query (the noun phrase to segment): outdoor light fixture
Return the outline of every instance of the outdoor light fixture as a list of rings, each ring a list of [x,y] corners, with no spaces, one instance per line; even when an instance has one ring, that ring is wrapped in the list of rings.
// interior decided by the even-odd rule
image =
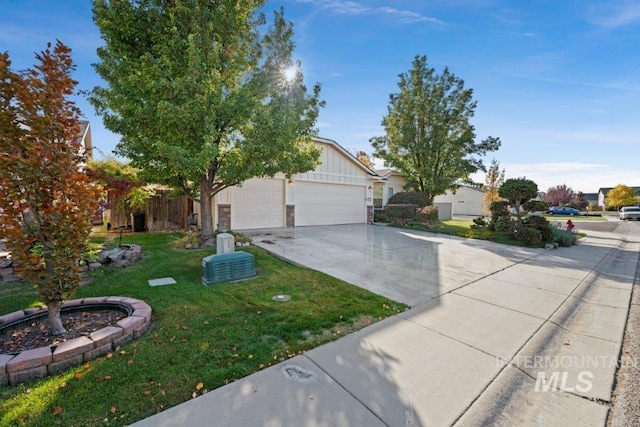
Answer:
[[[289,187],[290,186],[293,186],[293,181],[292,179],[288,179],[287,183]]]

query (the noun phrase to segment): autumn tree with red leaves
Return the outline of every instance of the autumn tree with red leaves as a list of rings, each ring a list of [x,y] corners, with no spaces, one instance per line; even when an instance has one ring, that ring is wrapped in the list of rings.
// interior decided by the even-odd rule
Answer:
[[[75,68],[71,56],[71,49],[58,41],[54,47],[49,43],[46,50],[36,55],[37,65],[22,72],[13,72],[8,52],[0,53],[0,188],[3,195],[0,199],[0,233],[7,238],[7,249],[11,251],[17,275],[35,286],[40,297],[47,306],[51,332],[56,335],[66,332],[60,314],[61,304],[72,297],[80,282],[80,257],[87,247],[87,240],[91,227],[91,218],[97,206],[98,188],[91,184],[85,172],[81,148],[79,110],[70,98],[77,83],[70,76]]]

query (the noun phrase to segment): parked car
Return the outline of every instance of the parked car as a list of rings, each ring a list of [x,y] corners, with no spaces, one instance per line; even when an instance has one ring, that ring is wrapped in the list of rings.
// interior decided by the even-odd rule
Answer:
[[[549,209],[548,212],[551,215],[565,215],[572,216],[581,215],[581,212],[577,209],[569,207],[555,207]]]
[[[640,207],[636,206],[625,206],[627,207],[622,207],[620,211],[619,212],[619,216],[620,220],[625,220],[636,219],[640,220]]]

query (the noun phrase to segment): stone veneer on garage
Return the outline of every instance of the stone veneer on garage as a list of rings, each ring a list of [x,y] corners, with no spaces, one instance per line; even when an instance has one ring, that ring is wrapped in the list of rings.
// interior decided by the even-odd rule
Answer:
[[[107,303],[128,306],[131,310],[131,315],[122,319],[114,326],[109,326],[96,331],[87,336],[78,337],[64,342],[54,347],[43,347],[22,352],[16,355],[8,354],[0,354],[0,386],[15,385],[49,375],[53,375],[102,356],[106,356],[110,351],[127,344],[136,339],[147,331],[151,322],[152,309],[145,301],[127,297],[93,297],[73,300],[63,303],[63,308],[84,305],[101,305]],[[0,317],[0,325],[20,319],[28,315],[41,312],[46,313],[45,307],[14,312]]]

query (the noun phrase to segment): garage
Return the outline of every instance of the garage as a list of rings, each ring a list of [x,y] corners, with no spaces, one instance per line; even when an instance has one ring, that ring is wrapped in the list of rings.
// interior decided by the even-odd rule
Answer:
[[[266,228],[276,228],[285,226],[285,208],[284,197],[285,181],[281,179],[252,179],[245,182],[242,187],[235,187],[231,189],[231,228],[235,230]]]
[[[295,181],[295,226],[366,223],[366,188],[362,185],[355,185],[300,181]]]

